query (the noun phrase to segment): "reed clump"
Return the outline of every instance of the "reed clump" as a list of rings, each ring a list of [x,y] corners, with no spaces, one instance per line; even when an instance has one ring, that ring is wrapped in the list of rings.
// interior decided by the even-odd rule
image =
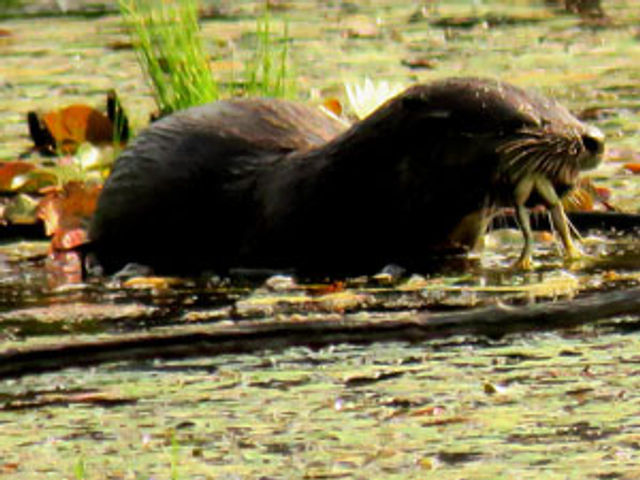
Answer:
[[[219,99],[218,85],[212,76],[207,55],[203,48],[198,21],[198,0],[182,0],[175,2],[160,0],[117,0],[127,27],[131,30],[138,59],[148,81],[151,85],[158,108],[162,114]]]
[[[198,19],[199,0],[181,0],[174,2],[163,0],[117,0],[126,25],[130,31],[138,59],[146,78],[152,89],[157,106],[161,115],[192,106],[214,101],[222,97],[238,95],[281,97],[291,96],[293,92],[290,80],[290,69],[288,65],[288,28],[285,23],[282,39],[276,40],[271,28],[271,22],[267,13],[257,21],[255,50],[245,62],[243,76],[237,80],[236,87],[226,87],[212,75],[208,56],[203,46]]]

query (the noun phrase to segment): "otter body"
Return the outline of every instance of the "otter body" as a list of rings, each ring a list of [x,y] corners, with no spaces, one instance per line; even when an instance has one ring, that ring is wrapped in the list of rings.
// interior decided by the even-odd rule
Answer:
[[[516,206],[522,219],[527,204],[538,200],[548,205],[568,252],[572,249],[561,207],[556,207],[558,196],[573,185],[580,170],[596,165],[603,147],[601,133],[579,122],[562,106],[502,82],[461,77],[412,87],[383,105],[371,115],[348,128],[317,109],[282,100],[228,100],[188,109],[160,120],[138,136],[117,161],[101,195],[90,229],[90,250],[108,274],[132,262],[148,265],[158,273],[192,273],[209,269],[221,273],[235,267],[296,270],[301,273],[345,275],[371,273],[392,262],[416,270],[435,252],[471,249],[483,232],[492,209],[502,206]],[[524,267],[531,255],[530,237],[521,259]]]

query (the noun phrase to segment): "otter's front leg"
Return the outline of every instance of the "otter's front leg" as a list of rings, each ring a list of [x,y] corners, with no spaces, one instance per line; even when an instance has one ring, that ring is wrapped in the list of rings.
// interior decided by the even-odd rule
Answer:
[[[565,212],[553,186],[546,177],[540,176],[535,178],[535,186],[536,190],[544,200],[551,215],[552,224],[558,233],[564,247],[565,253],[566,260],[574,260],[580,258],[582,254],[579,248],[577,248],[572,240],[569,224]]]

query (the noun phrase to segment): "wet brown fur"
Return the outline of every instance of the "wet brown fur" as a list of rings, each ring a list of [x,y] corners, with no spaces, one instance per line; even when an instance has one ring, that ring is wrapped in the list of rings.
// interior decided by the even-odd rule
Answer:
[[[497,207],[513,204],[515,184],[534,173],[545,175],[560,194],[572,186],[580,170],[596,165],[602,149],[601,139],[559,104],[505,83],[477,78],[454,78],[411,87],[348,129],[317,109],[282,100],[228,100],[185,110],[160,120],[139,135],[118,160],[104,188],[90,231],[93,253],[108,274],[131,262],[150,265],[160,273],[187,273],[210,269],[222,273],[233,267],[293,269],[303,273],[337,275],[372,273],[392,262],[417,271],[435,252],[470,249],[484,232],[488,214]]]

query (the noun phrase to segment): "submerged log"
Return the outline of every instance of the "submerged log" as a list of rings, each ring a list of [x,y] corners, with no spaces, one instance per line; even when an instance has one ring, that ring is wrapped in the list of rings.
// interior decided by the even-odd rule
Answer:
[[[339,343],[366,344],[388,341],[416,342],[456,335],[479,335],[498,337],[507,334],[572,327],[622,315],[640,316],[640,287],[620,291],[597,294],[575,299],[517,307],[494,306],[461,312],[431,314],[426,312],[408,313],[393,317],[388,314],[367,321],[352,315],[333,316],[313,321],[290,321],[271,323],[257,321],[237,323],[231,326],[211,325],[196,331],[177,330],[167,334],[125,335],[117,339],[86,342],[69,342],[58,345],[11,350],[0,352],[0,378],[10,378],[73,367],[84,367],[113,362],[125,362],[255,352],[298,346],[317,348]],[[640,328],[637,321],[634,326]]]
[[[605,232],[614,230],[620,232],[632,232],[636,230],[640,230],[640,215],[636,214],[617,212],[585,211],[583,212],[569,212],[567,215],[572,224],[579,232],[584,233],[590,230],[599,230]],[[519,229],[515,214],[505,214],[495,216],[492,225],[492,229],[509,228]],[[531,220],[531,225],[534,230],[551,230],[549,218],[546,214],[533,214]]]

